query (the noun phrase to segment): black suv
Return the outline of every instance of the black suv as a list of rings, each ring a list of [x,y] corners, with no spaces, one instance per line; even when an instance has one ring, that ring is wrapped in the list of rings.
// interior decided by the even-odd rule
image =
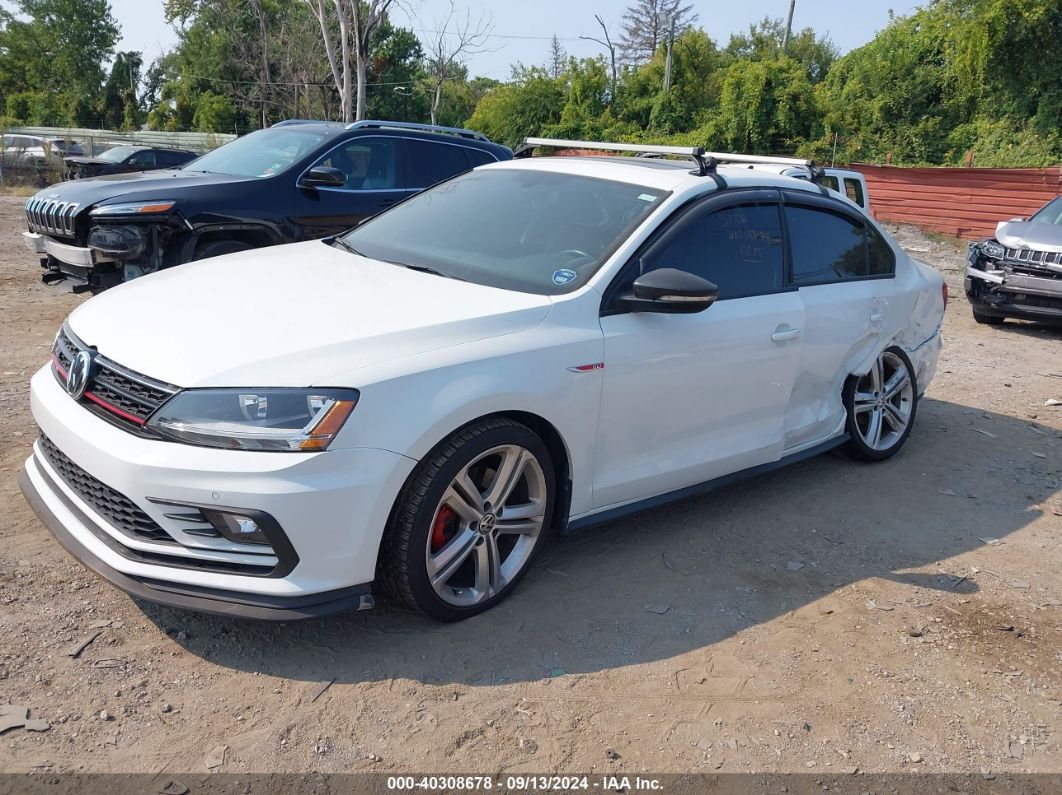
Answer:
[[[29,231],[23,234],[28,246],[41,256],[45,282],[72,279],[75,291],[102,289],[169,266],[262,246],[331,236],[431,185],[480,165],[512,158],[512,151],[471,130],[386,121],[361,121],[351,124],[290,120],[237,139],[177,169],[117,175],[66,182],[40,191],[26,203]]]

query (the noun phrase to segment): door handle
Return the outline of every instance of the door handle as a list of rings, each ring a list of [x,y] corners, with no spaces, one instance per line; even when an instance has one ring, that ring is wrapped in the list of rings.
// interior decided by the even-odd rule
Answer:
[[[798,338],[801,334],[801,330],[796,328],[787,328],[779,326],[771,336],[772,341],[778,342],[782,342]]]
[[[881,321],[885,318],[885,313],[881,311],[874,311],[870,316],[870,321],[876,323]]]

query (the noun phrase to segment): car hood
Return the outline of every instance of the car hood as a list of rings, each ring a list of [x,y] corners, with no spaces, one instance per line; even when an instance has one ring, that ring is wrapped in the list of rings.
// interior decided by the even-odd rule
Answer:
[[[248,251],[179,266],[115,287],[83,304],[69,317],[70,328],[80,339],[114,361],[140,373],[183,387],[218,386],[359,386],[355,383],[329,380],[346,375],[356,381],[356,370],[399,358],[530,329],[543,321],[552,305],[548,297],[493,288],[424,273],[351,254],[318,240]]]
[[[1024,221],[1010,221],[1001,223],[997,226],[996,238],[1000,243],[1009,248],[1024,248],[1050,252],[1062,252],[1062,226],[1053,224]]]
[[[254,179],[176,169],[141,172],[113,174],[65,182],[45,188],[37,194],[35,198],[78,203],[82,209],[110,200],[126,202],[180,199],[184,189],[220,184],[231,184]]]

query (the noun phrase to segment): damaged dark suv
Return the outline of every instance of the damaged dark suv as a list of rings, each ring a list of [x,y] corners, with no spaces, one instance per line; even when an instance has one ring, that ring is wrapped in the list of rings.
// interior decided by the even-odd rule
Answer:
[[[1062,323],[1062,196],[1058,196],[1028,219],[1017,218],[999,224],[994,238],[970,244],[965,275],[965,292],[972,306],[973,316],[978,323],[998,326],[1008,317],[1036,321]]]
[[[469,130],[408,123],[363,120],[352,124],[293,120],[241,137],[179,168],[98,177],[67,182],[43,190],[27,201],[25,243],[41,257],[44,282],[71,280],[75,291],[102,289],[167,267],[259,247],[327,237],[344,231],[430,185],[484,164],[512,158],[511,150]]]

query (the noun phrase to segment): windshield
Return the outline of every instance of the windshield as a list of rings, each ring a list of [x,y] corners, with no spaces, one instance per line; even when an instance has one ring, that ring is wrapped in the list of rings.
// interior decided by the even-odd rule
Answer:
[[[1030,220],[1036,223],[1041,223],[1062,226],[1062,196],[1060,196],[1050,202],[1033,216]]]
[[[185,166],[185,170],[206,172],[247,177],[264,177],[278,174],[315,149],[324,137],[323,133],[315,133],[303,129],[282,128],[260,130],[237,139],[206,154]]]
[[[556,294],[571,291],[585,282],[618,246],[668,194],[641,186],[570,174],[510,168],[489,168],[467,173],[417,195],[346,234],[341,242],[365,256],[412,267],[432,269],[443,275],[492,286],[540,294]]]
[[[128,146],[116,146],[100,154],[97,159],[113,162],[122,162],[135,151],[134,147]]]

